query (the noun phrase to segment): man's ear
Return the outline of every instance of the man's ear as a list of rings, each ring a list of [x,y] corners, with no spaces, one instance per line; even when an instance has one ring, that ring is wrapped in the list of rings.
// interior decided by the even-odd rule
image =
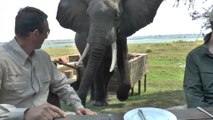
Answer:
[[[29,32],[28,36],[32,39],[36,39],[37,40],[39,35],[41,34],[38,30],[38,29],[33,30],[35,31]]]
[[[38,29],[36,29],[32,32],[29,33],[32,34],[34,36],[38,36],[39,34],[39,33]]]

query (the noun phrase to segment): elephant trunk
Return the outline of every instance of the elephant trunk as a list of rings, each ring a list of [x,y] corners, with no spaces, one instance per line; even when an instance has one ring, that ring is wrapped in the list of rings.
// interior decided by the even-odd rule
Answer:
[[[106,46],[111,45],[112,51],[112,55],[111,66],[109,70],[111,73],[114,69],[117,61],[117,45],[116,41],[117,37],[115,33],[115,28],[107,29],[103,26],[106,24],[100,23],[91,23],[91,26],[89,34],[87,41],[88,42],[82,55],[77,64],[77,65],[84,59],[86,55],[89,50],[89,48],[91,45],[98,46],[102,45],[106,47]]]
[[[83,75],[80,86],[78,92],[78,94],[81,100],[82,100],[82,104],[85,105],[85,103],[88,91],[92,82],[93,82],[93,80],[102,61],[105,54],[105,53],[107,46],[102,44],[98,44],[94,45],[95,44],[91,45],[90,46],[90,52],[89,50],[90,54],[89,60]]]
[[[111,46],[112,52],[112,56],[111,65],[109,70],[111,73],[114,69],[117,61],[117,45],[115,41]],[[87,43],[84,51],[82,55],[77,63],[78,66],[83,60],[86,56],[89,50],[89,46],[91,46]]]

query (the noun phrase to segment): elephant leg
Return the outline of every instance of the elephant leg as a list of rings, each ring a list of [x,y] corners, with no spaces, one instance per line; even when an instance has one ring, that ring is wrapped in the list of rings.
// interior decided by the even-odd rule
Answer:
[[[90,90],[90,101],[94,101],[95,99],[94,90],[95,92],[94,87],[94,82],[92,82]]]
[[[106,53],[106,56],[104,58],[104,62],[102,62],[101,66],[100,66],[98,71],[99,71],[97,75],[96,74],[95,85],[95,98],[94,105],[99,106],[105,106],[109,104],[106,102],[107,94],[107,90],[109,81],[113,73],[114,72],[109,72],[110,67],[111,63],[111,57],[110,53],[111,53],[110,47]]]
[[[106,93],[105,96],[105,100],[107,100],[108,96],[108,88],[109,82],[114,72],[115,71],[109,72],[110,67],[109,66],[109,65],[105,67],[107,69],[104,69],[104,79],[103,77],[105,84],[105,89]],[[110,64],[112,63],[107,63]],[[111,61],[110,59],[109,61]]]
[[[128,63],[128,52],[127,39],[125,38],[118,38],[117,42],[118,52],[117,56],[118,60],[117,63],[118,69],[120,76],[121,83],[119,87],[118,88],[117,93],[117,97],[120,101],[124,101],[124,100],[128,99],[129,91],[131,87],[130,80],[129,70]]]
[[[108,98],[109,100],[108,96],[109,98],[108,93],[108,88],[109,82],[114,72],[113,70],[113,72],[109,72],[109,70],[105,70],[105,72],[104,72],[106,76],[105,77],[104,79],[105,83],[105,92],[106,90],[105,97],[106,102],[107,100]]]
[[[86,46],[86,42],[87,44],[86,40],[88,35],[88,32],[79,32],[81,33],[76,33],[75,38],[75,43],[78,50],[81,55],[82,55],[84,50]],[[83,61],[82,60],[84,69],[85,71],[89,58],[88,54]],[[92,81],[91,86],[91,97],[94,98],[94,91],[93,93],[94,89],[94,85],[92,85],[93,83]],[[82,102],[82,103],[85,107],[86,99],[87,98],[82,99],[81,97]],[[83,73],[80,80],[79,86],[80,86],[82,79],[82,77],[84,73]],[[80,97],[82,96],[78,96]]]
[[[48,97],[47,102],[60,108],[61,108],[60,102],[60,98],[55,94],[50,91]]]
[[[106,94],[105,89],[105,85],[104,85],[105,83],[103,77],[104,76],[103,72],[103,68],[101,65],[99,69],[98,70],[98,74],[97,72],[96,77],[94,83],[94,91],[95,99],[93,105],[98,106],[106,106],[107,104],[105,100],[105,92]]]

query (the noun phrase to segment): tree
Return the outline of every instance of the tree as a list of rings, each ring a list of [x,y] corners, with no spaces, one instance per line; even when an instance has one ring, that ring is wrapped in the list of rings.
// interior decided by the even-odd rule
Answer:
[[[188,10],[191,11],[190,14],[190,15],[192,18],[192,20],[202,20],[203,25],[202,26],[202,31],[204,31],[210,28],[211,28],[211,26],[209,20],[209,14],[211,11],[213,7],[213,0],[176,0],[175,4],[173,4],[177,7],[181,5],[182,4],[188,6]]]

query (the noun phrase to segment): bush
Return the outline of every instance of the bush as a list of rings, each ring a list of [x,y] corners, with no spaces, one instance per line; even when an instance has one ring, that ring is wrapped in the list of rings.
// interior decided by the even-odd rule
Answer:
[[[151,53],[152,51],[152,49],[146,49],[145,52],[147,53]]]

